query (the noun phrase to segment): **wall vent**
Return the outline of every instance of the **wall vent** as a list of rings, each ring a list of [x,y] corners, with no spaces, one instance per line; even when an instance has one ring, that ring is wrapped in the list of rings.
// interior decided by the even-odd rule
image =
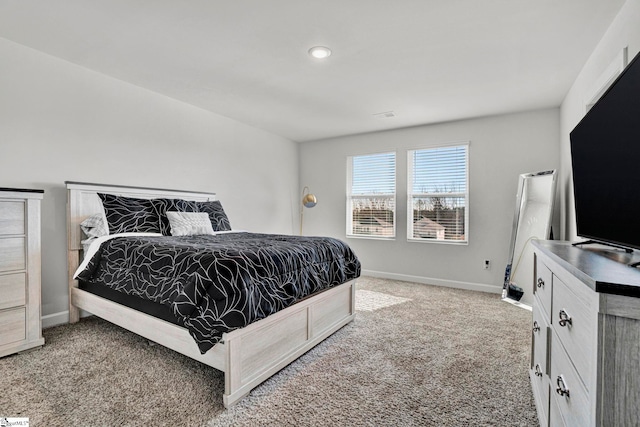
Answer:
[[[385,111],[387,112],[382,112],[373,114],[374,117],[379,118],[390,118],[395,117],[395,115],[394,111]]]

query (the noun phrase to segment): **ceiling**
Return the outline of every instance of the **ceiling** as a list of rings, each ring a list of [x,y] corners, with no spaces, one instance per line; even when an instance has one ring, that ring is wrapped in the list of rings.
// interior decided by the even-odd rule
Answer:
[[[265,130],[301,142],[337,136],[558,106],[591,53],[625,0],[235,0],[90,0],[0,0],[0,36],[81,66]],[[315,44],[331,47],[333,54],[324,61],[313,59],[306,52]],[[377,116],[393,110],[393,117]]]

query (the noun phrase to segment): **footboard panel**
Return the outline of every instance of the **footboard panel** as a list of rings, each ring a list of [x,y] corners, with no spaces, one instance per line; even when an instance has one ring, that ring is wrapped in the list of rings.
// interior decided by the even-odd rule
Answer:
[[[353,280],[289,307],[258,322],[224,335],[223,339],[227,354],[227,368],[225,372],[226,390],[223,398],[225,406],[229,407],[246,395],[255,387],[355,318],[355,280]]]

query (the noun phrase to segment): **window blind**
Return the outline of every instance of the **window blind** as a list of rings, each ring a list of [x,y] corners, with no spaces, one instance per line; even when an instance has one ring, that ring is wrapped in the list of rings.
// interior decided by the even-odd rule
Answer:
[[[392,152],[348,157],[347,213],[347,235],[352,236],[375,237],[391,238],[395,236],[395,204],[396,174],[396,152]]]
[[[408,215],[408,239],[430,241],[467,243],[468,230],[468,144],[463,145],[448,146],[408,151],[409,180]]]

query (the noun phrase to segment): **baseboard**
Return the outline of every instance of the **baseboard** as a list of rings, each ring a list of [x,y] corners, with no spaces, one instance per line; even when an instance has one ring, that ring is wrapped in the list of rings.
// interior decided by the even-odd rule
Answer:
[[[42,316],[41,320],[43,329],[51,327],[69,323],[69,311],[68,310],[56,313]],[[84,317],[91,316],[91,314],[81,309],[80,313],[80,317]]]
[[[527,309],[525,310],[532,311],[532,306],[513,300],[509,298],[503,298],[503,301],[511,304],[520,308]]]
[[[59,325],[69,323],[69,310],[61,312],[42,316],[42,327],[43,329]]]
[[[503,289],[502,286],[478,283],[457,281],[419,276],[383,272],[368,270],[362,270],[362,275],[366,276],[419,283],[446,287],[463,289],[490,293],[501,294]]]

